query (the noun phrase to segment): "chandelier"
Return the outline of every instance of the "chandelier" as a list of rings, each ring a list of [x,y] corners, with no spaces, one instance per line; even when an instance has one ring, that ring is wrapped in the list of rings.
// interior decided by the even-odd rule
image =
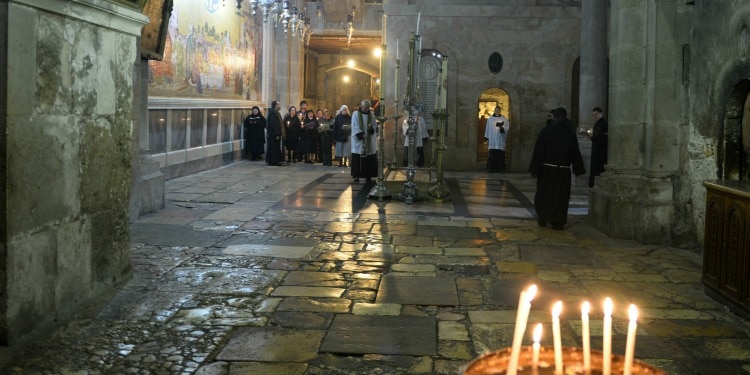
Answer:
[[[292,6],[290,0],[249,0],[253,15],[257,14],[259,9],[261,11],[264,23],[268,22],[269,16],[272,20],[275,27],[280,27],[286,34],[291,30],[292,37],[299,37],[300,41],[308,45],[312,34],[310,18],[306,17],[304,13],[300,12],[296,6]],[[238,8],[241,4],[242,0],[237,0]]]
[[[351,38],[353,34],[354,30],[354,17],[356,13],[356,7],[352,5],[352,9],[351,14],[347,15],[347,20],[343,23],[343,27],[346,32],[347,40],[347,46],[349,47],[351,42]]]

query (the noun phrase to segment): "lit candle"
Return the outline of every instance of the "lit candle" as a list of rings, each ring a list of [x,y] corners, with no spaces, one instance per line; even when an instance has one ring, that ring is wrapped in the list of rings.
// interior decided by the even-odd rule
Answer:
[[[540,343],[542,332],[542,323],[538,323],[533,332],[533,336],[532,357],[532,371],[533,375],[538,374],[538,369],[540,349]]]
[[[416,31],[415,35],[419,35],[419,29],[421,16],[421,12],[419,12],[418,15],[416,27]]]
[[[555,375],[563,375],[562,349],[561,344],[560,321],[559,317],[563,306],[562,301],[558,301],[553,305],[552,316],[552,322],[554,350],[555,364]]]
[[[537,285],[531,285],[527,290],[522,292],[520,296],[518,309],[516,319],[514,337],[511,351],[511,355],[508,366],[507,375],[516,375],[518,366],[521,346],[527,323],[531,303],[537,291]]]
[[[603,369],[602,371],[603,375],[611,375],[611,360],[612,338],[612,322],[613,302],[608,296],[604,302],[603,338]]]
[[[584,301],[581,308],[582,314],[581,316],[582,320],[582,333],[583,351],[584,371],[586,375],[591,374],[591,364],[590,341],[589,314],[590,308],[590,304],[588,301]]]
[[[629,305],[629,312],[628,312],[630,321],[628,328],[626,346],[624,369],[624,375],[629,375],[631,374],[634,357],[634,353],[636,334],[637,322],[638,310],[634,304]]]

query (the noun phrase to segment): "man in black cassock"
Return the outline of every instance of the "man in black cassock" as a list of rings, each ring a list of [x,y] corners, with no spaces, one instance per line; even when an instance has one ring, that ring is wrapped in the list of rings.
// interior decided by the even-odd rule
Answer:
[[[537,189],[534,200],[535,209],[539,226],[545,227],[549,222],[553,229],[562,229],[567,221],[567,214],[571,189],[571,166],[573,173],[577,176],[584,174],[585,170],[576,135],[570,131],[571,125],[564,108],[558,108],[554,111],[554,119],[553,123],[543,128],[539,133],[530,165],[529,170],[533,177],[537,177]]]
[[[608,152],[608,124],[603,115],[603,110],[599,107],[597,107],[592,110],[594,119],[596,120],[592,133],[590,137],[592,143],[591,152],[591,162],[589,174],[589,188],[594,186],[595,177],[601,174],[605,169],[604,167],[607,162]]]
[[[267,140],[266,163],[273,166],[281,166],[281,142],[283,125],[281,116],[279,112],[280,108],[280,104],[276,101],[273,101],[269,109],[267,119],[267,133],[266,131]]]

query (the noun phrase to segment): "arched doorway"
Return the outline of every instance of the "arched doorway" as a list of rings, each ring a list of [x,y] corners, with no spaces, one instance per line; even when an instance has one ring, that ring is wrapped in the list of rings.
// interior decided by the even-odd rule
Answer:
[[[510,114],[510,99],[507,92],[499,88],[491,88],[482,92],[478,101],[477,136],[477,147],[476,154],[478,163],[486,163],[488,155],[487,143],[484,137],[487,118],[492,115],[496,106],[500,106],[502,115],[508,119],[512,125],[513,121]],[[510,158],[511,152],[510,147],[512,134],[509,134],[505,152],[506,158],[506,163],[510,162]]]
[[[720,163],[720,176],[725,179],[734,180],[750,180],[750,80],[741,80],[733,89],[728,100],[725,113],[723,134],[724,140],[724,149],[721,155],[722,159]]]

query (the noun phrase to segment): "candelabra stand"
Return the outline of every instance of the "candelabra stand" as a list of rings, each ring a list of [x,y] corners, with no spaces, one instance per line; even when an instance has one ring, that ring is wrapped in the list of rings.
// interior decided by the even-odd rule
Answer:
[[[409,42],[410,46],[408,96],[408,102],[404,106],[409,109],[408,131],[407,132],[409,139],[408,163],[406,175],[407,179],[402,188],[401,192],[396,198],[409,204],[419,200],[419,192],[414,180],[416,175],[415,160],[416,149],[415,140],[417,121],[418,116],[421,106],[418,102],[419,98],[418,93],[418,74],[416,71],[418,64],[417,60],[421,43],[421,36],[412,34]]]
[[[378,177],[375,185],[368,194],[368,197],[372,198],[376,198],[380,201],[386,198],[391,198],[391,195],[384,183],[384,165],[385,161],[384,152],[384,141],[385,123],[389,117],[383,116],[375,119],[378,123],[378,150],[377,154],[378,166]]]
[[[436,149],[437,153],[437,159],[436,166],[437,172],[435,184],[428,190],[428,194],[431,199],[438,202],[444,202],[450,200],[450,191],[445,185],[443,171],[443,155],[447,148],[445,144],[445,127],[448,115],[444,108],[438,112],[433,113],[433,118],[437,121],[438,125],[436,128],[438,132]]]
[[[419,200],[419,191],[414,181],[416,174],[415,160],[416,158],[416,146],[415,141],[417,116],[419,112],[417,105],[410,107],[407,133],[408,139],[408,163],[406,171],[407,180],[402,187],[402,191],[397,197],[398,199],[410,204],[418,200]]]

